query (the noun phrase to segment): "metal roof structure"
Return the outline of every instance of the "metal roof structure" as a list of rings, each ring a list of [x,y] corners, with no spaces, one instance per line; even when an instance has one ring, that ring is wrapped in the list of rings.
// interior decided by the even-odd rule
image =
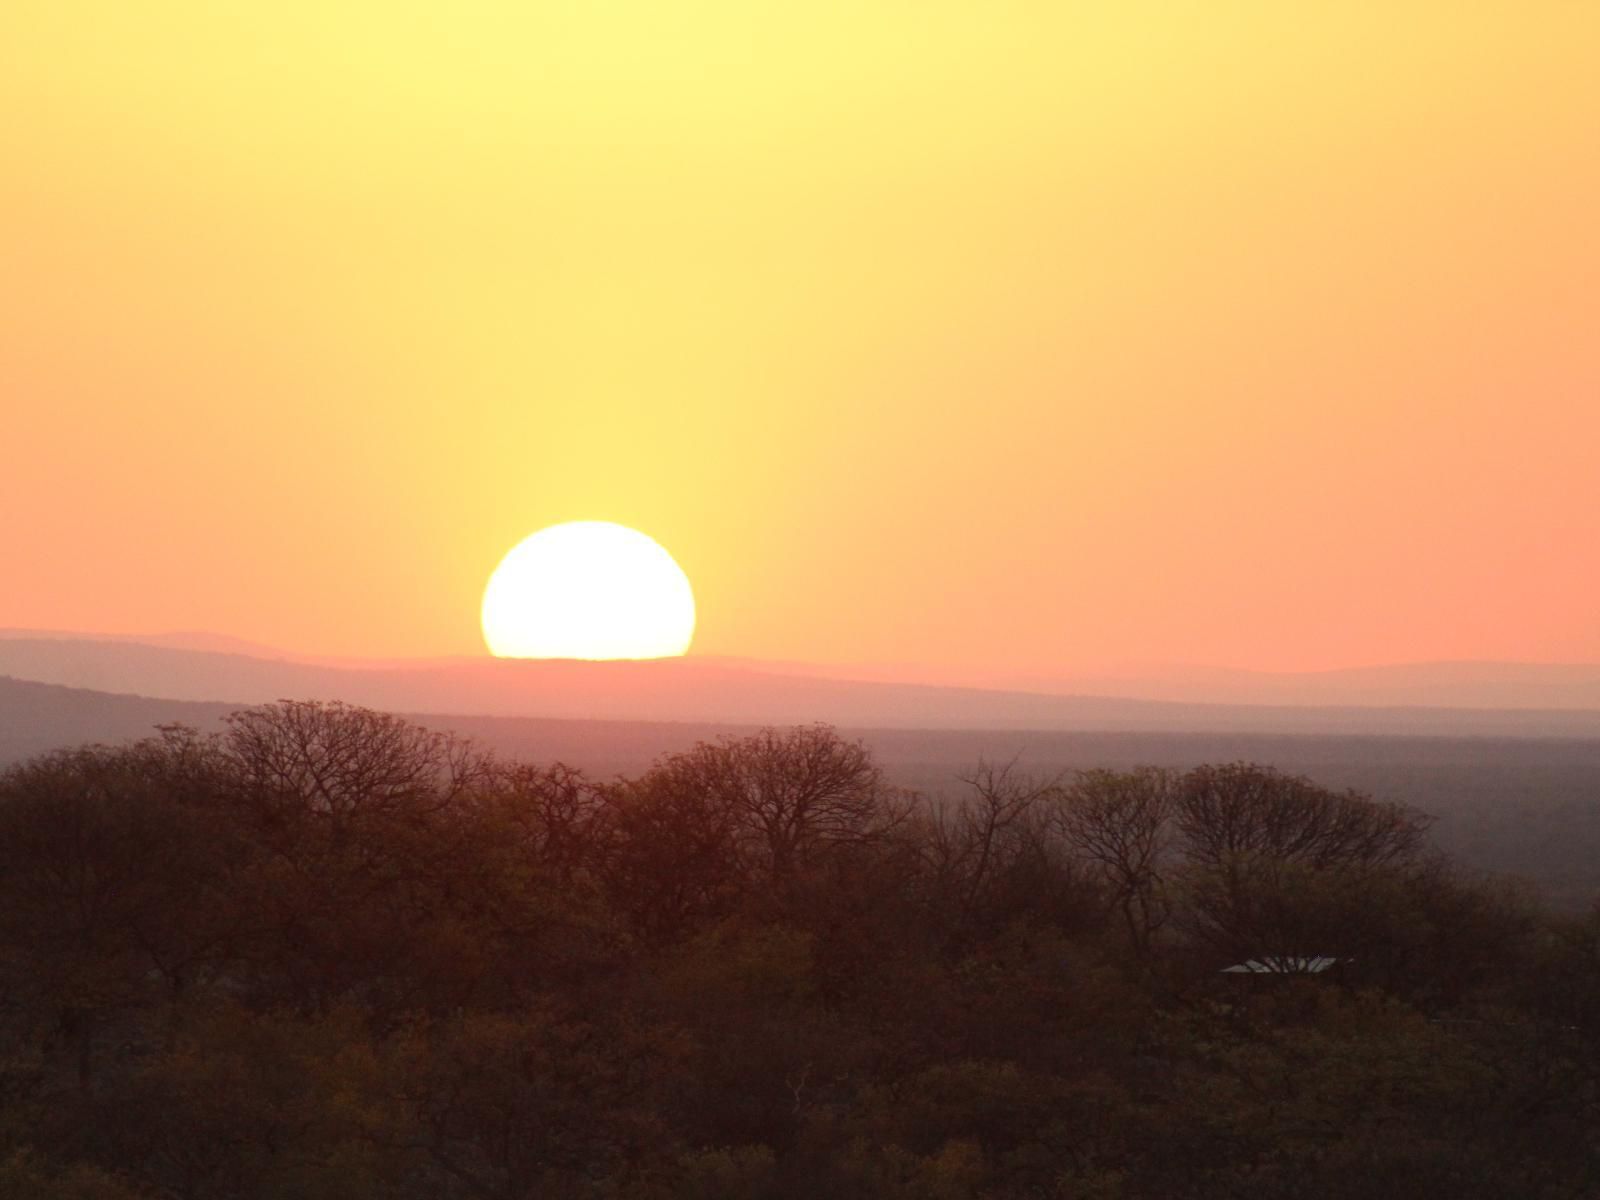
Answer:
[[[1307,975],[1321,973],[1338,964],[1347,960],[1329,956],[1265,956],[1223,968],[1221,973],[1243,974]]]

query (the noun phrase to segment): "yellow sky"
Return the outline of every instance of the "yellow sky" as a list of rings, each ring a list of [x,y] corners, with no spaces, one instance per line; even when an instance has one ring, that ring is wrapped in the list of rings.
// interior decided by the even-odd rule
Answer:
[[[696,652],[1045,673],[1128,658],[1291,668],[1438,658],[1600,659],[1600,5],[1581,3],[808,3],[404,3],[7,0],[0,16],[0,625],[123,631],[207,628],[319,654],[479,653],[478,595],[502,552],[543,524],[592,517],[638,526],[673,552],[695,583],[701,612]]]

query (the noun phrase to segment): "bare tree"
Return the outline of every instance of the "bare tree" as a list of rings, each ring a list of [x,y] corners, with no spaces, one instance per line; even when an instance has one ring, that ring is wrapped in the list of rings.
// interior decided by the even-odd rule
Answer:
[[[742,738],[725,738],[661,760],[641,783],[697,793],[732,818],[749,868],[777,880],[789,877],[814,856],[829,849],[862,842],[882,835],[905,814],[864,744],[843,739],[831,726],[819,724],[782,729],[767,728]]]
[[[492,767],[488,756],[463,739],[426,729],[394,715],[339,703],[283,701],[237,712],[227,717],[226,748],[237,763],[242,784],[258,805],[324,815],[336,831],[359,816],[407,811],[432,812],[446,807],[489,778]]]
[[[1359,793],[1330,791],[1301,776],[1285,775],[1271,768],[1247,763],[1197,767],[1182,778],[1177,803],[1177,825],[1183,836],[1185,857],[1196,864],[1218,864],[1238,855],[1264,855],[1313,867],[1399,862],[1417,856],[1430,820],[1424,815],[1395,804],[1381,803]]]
[[[482,825],[511,844],[501,849],[511,849],[541,870],[568,884],[594,863],[605,841],[606,789],[588,780],[581,771],[559,763],[547,766],[516,762],[495,764],[492,786],[485,790],[477,806]]]
[[[1370,900],[1424,866],[1423,838],[1430,819],[1402,806],[1379,802],[1355,792],[1335,792],[1302,778],[1250,763],[1199,767],[1185,775],[1178,791],[1176,825],[1183,838],[1185,923],[1196,936],[1231,955],[1339,953],[1356,944],[1369,920]]]
[[[1053,812],[1064,842],[1094,867],[1122,918],[1131,943],[1141,956],[1149,952],[1151,940],[1168,919],[1170,908],[1163,868],[1175,832],[1172,819],[1176,804],[1177,781],[1171,772],[1149,767],[1127,772],[1103,770],[1080,772]]]
[[[637,780],[619,782],[601,789],[605,814],[590,847],[610,901],[635,928],[654,940],[671,939],[698,921],[723,916],[745,889],[745,874],[734,813],[712,799],[687,773],[662,770],[659,766]]]
[[[1037,846],[1037,828],[1032,819],[1042,801],[1059,793],[1059,777],[1040,780],[1017,770],[1016,758],[1000,765],[982,759],[975,770],[957,777],[970,791],[965,801],[954,811],[957,853],[964,877],[961,884],[964,909],[971,911],[996,874],[1013,865],[1030,846]]]

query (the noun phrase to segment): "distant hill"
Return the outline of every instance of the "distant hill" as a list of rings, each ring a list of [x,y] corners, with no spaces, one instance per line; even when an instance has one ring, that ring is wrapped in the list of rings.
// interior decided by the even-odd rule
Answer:
[[[0,640],[78,642],[108,642],[157,646],[170,648],[243,655],[259,658],[304,661],[312,661],[307,657],[294,655],[271,646],[241,638],[201,631],[176,631],[156,634],[136,635],[8,628],[0,628]]]
[[[1032,690],[1058,692],[1066,690],[1184,702],[1280,705],[1600,710],[1600,664],[1570,664],[1446,661],[1307,672],[1274,673],[1231,669],[1162,666],[1060,680],[1018,681]]]
[[[151,699],[128,695],[119,695],[0,677],[0,766],[51,750],[92,742],[115,743],[151,735],[158,725],[180,723],[206,729],[218,727],[222,717],[235,706]]]
[[[470,658],[353,667],[108,639],[19,636],[0,637],[0,674],[22,679],[160,699],[251,704],[283,698],[339,699],[392,711],[486,716],[750,724],[826,721],[843,726],[889,728],[1572,737],[1600,736],[1600,705],[1534,707],[1223,704],[955,687],[765,671],[755,664],[692,657],[640,662],[525,661]],[[1585,694],[1577,684],[1565,694],[1572,703]]]

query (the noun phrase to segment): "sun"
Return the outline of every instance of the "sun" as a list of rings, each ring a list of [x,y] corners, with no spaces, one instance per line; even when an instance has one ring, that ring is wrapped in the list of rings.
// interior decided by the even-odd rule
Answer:
[[[667,551],[650,537],[626,526],[604,521],[575,521],[551,526],[529,536],[510,550],[490,576],[483,597],[481,619],[485,641],[493,656],[514,658],[645,659],[683,655],[689,647],[695,627],[695,603],[689,579]]]

